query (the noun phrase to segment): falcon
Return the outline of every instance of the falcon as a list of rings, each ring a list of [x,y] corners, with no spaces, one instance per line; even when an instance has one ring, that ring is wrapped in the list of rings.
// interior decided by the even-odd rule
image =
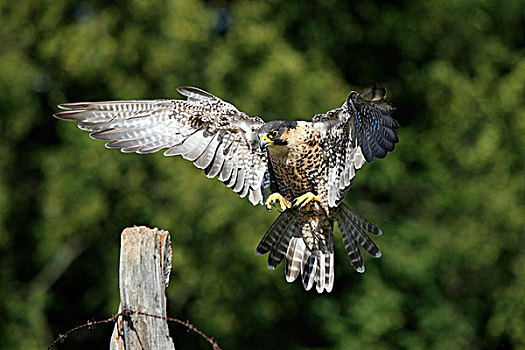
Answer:
[[[351,265],[360,273],[364,272],[364,263],[359,246],[376,259],[382,255],[368,234],[381,235],[381,230],[354,212],[343,202],[358,169],[375,158],[383,158],[394,149],[398,139],[395,131],[399,124],[391,117],[394,107],[385,100],[386,90],[373,84],[360,93],[352,91],[341,107],[313,117],[312,121],[273,121],[266,123],[259,117],[250,117],[229,103],[203,90],[193,87],[181,87],[177,89],[186,100],[170,99],[68,103],[58,106],[65,111],[54,114],[56,118],[80,122],[78,128],[91,132],[90,138],[107,141],[106,147],[128,153],[148,154],[164,149],[164,156],[180,155],[190,161],[210,178],[215,177],[242,197],[247,197],[253,205],[265,205],[269,210],[276,205],[281,213],[265,234],[255,251],[258,256],[268,253],[268,269],[274,269],[285,259],[285,276],[289,283],[300,277],[305,290],[310,290],[314,285],[319,293],[332,291],[334,283],[334,254],[333,241],[334,223],[337,222]]]

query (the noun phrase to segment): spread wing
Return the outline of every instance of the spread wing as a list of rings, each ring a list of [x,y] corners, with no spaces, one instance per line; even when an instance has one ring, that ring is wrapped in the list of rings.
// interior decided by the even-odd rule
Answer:
[[[320,142],[325,152],[325,161],[328,167],[328,202],[330,207],[334,207],[340,204],[347,192],[357,171],[366,162],[371,163],[374,157],[383,158],[395,148],[398,138],[395,131],[400,125],[390,116],[395,108],[389,103],[385,101],[386,90],[373,84],[358,95],[356,91],[351,92],[347,100],[342,107],[314,117],[314,126],[321,134]]]
[[[90,136],[94,139],[107,141],[106,148],[118,148],[123,152],[133,152],[141,154],[152,153],[167,148],[163,155],[170,156],[181,155],[199,168],[204,169],[205,176],[216,177],[242,197],[248,196],[251,204],[263,204],[266,195],[267,179],[267,154],[261,150],[258,144],[257,131],[264,123],[262,119],[248,116],[230,104],[202,90],[191,87],[182,87],[177,89],[188,100],[146,100],[70,103],[59,105],[59,108],[67,110],[53,115],[60,119],[79,121],[78,127],[83,130],[91,131]]]

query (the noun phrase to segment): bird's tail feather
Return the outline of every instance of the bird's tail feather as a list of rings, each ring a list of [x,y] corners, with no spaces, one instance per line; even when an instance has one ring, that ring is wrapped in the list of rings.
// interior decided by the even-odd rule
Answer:
[[[378,248],[372,240],[368,236],[366,232],[376,235],[380,235],[382,234],[381,230],[354,212],[345,204],[341,203],[336,212],[336,220],[343,239],[343,243],[351,264],[358,272],[362,273],[365,271],[363,259],[360,252],[358,244],[362,246],[365,251],[374,257],[379,258],[381,254]]]
[[[268,268],[273,269],[279,265],[286,255],[286,265],[285,272],[287,282],[294,282],[300,274],[304,288],[309,291],[316,283],[316,290],[321,294],[325,289],[328,293],[332,290],[334,281],[334,257],[332,240],[333,232],[333,222],[321,225],[306,214],[296,209],[290,209],[284,211],[275,221],[264,236],[256,250],[257,256],[269,253],[268,262]]]
[[[289,209],[282,212],[265,234],[256,250],[257,256],[269,253],[268,262],[268,269],[275,269],[282,261],[286,257],[285,275],[288,282],[293,282],[300,276],[305,289],[310,290],[315,284],[317,292],[322,293],[325,289],[328,293],[333,289],[334,280],[333,222],[329,220],[318,220],[319,216],[306,213],[296,209]],[[342,202],[335,212],[335,217],[342,235],[344,246],[353,267],[359,272],[365,272],[364,263],[360,252],[359,245],[372,256],[377,258],[382,255],[375,243],[366,234],[382,235],[381,230],[357,214]]]

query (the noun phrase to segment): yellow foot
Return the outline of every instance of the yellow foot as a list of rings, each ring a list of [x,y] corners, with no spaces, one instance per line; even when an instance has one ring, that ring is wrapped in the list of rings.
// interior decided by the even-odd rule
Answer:
[[[309,202],[313,201],[311,200],[321,202],[321,199],[317,196],[310,192],[307,192],[307,193],[295,199],[294,203],[294,207],[300,206],[298,207],[303,208],[305,208],[308,212],[311,208],[311,204],[314,204]]]
[[[278,203],[279,203],[280,206],[282,211],[283,211],[288,208],[292,207],[289,201],[284,198],[281,194],[277,193],[272,193],[267,199],[265,203],[265,207],[266,206],[268,210],[271,210],[272,205]]]

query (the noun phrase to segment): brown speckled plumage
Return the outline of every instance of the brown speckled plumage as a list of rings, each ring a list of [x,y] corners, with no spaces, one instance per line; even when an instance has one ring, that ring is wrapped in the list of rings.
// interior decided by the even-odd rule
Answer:
[[[380,257],[379,250],[366,234],[382,234],[379,229],[353,212],[342,202],[358,169],[366,162],[385,157],[398,141],[395,131],[399,124],[390,116],[394,108],[384,100],[386,91],[374,84],[360,93],[352,92],[342,107],[314,117],[312,122],[277,121],[266,123],[258,117],[249,117],[229,103],[197,88],[185,87],[177,89],[187,100],[154,100],[69,103],[58,106],[66,111],[54,114],[56,118],[80,122],[79,128],[90,131],[91,138],[108,141],[106,147],[119,149],[123,152],[150,153],[165,149],[166,156],[179,155],[191,161],[209,177],[216,177],[242,197],[247,196],[252,204],[265,204],[268,186],[274,197],[280,195],[284,203],[299,203],[303,205],[285,209],[268,230],[256,250],[257,254],[269,253],[268,266],[274,269],[286,256],[286,280],[292,282],[300,275],[307,291],[315,285],[318,292],[331,291],[334,283],[333,227],[336,220],[343,237],[343,243],[353,267],[360,272],[365,271],[359,245],[373,256]]]
[[[290,129],[280,137],[287,142],[287,146],[274,146],[275,150],[271,148],[269,150],[270,160],[278,191],[286,198],[291,201],[307,192],[320,193],[324,191],[322,183],[327,174],[327,169],[322,166],[323,162],[323,155],[318,141],[320,136],[318,132],[314,132],[312,123],[302,122],[298,122],[296,128]],[[327,202],[322,206],[328,211]]]

